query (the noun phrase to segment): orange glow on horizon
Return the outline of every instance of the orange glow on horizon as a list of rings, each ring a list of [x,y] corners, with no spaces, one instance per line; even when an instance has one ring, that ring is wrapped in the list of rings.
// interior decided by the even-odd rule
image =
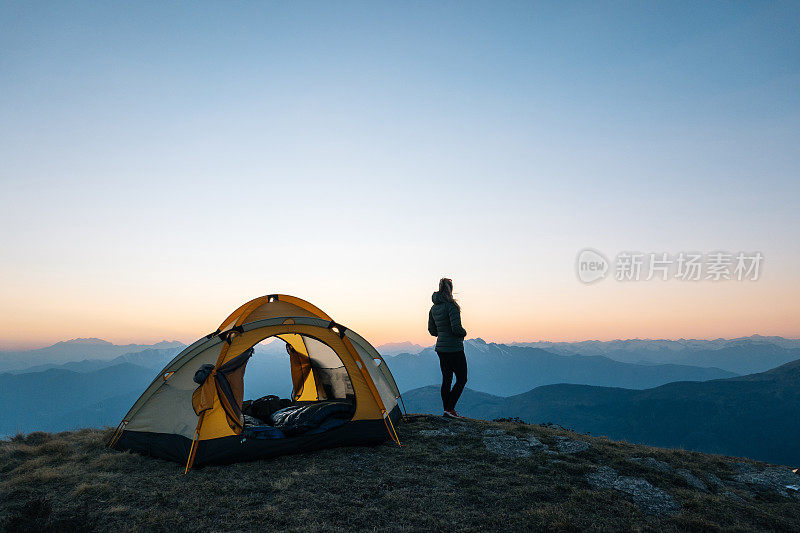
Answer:
[[[764,281],[748,286],[653,284],[628,285],[609,283],[602,287],[573,286],[561,291],[538,290],[538,300],[520,297],[515,299],[491,295],[487,298],[476,297],[477,287],[463,286],[460,299],[463,310],[463,322],[470,338],[480,337],[489,342],[576,341],[644,338],[655,339],[708,339],[745,337],[755,334],[793,338],[800,337],[796,316],[800,315],[800,292],[795,286],[788,290],[773,282]],[[249,298],[237,299],[230,295],[210,295],[194,294],[155,305],[144,298],[139,301],[128,298],[123,306],[98,296],[84,299],[80,304],[68,304],[66,298],[52,300],[40,308],[21,305],[4,307],[0,316],[6,326],[0,338],[0,350],[15,350],[37,348],[76,338],[96,337],[118,344],[151,344],[164,340],[177,340],[188,344],[213,330],[228,313]],[[428,291],[420,289],[424,296],[409,298],[393,294],[384,299],[392,304],[378,306],[369,298],[340,296],[330,292],[317,299],[307,299],[376,345],[408,341],[425,346],[431,345],[434,339],[427,334]]]

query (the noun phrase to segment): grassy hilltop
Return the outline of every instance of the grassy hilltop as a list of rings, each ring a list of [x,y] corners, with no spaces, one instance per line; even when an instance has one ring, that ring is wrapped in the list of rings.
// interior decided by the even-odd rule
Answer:
[[[564,429],[508,422],[449,421],[433,416],[413,416],[398,428],[403,448],[388,443],[377,447],[343,448],[236,465],[204,467],[184,476],[180,465],[104,448],[109,431],[85,430],[55,434],[35,433],[0,442],[0,530],[194,531],[300,530],[304,531],[403,530],[633,529],[660,530],[713,529],[743,530],[800,530],[800,494],[785,485],[800,484],[800,477],[786,468],[720,456],[640,446],[577,434]]]

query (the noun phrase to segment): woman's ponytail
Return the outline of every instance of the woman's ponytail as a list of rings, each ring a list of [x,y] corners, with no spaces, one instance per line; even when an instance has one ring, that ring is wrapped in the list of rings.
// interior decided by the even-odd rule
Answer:
[[[454,298],[453,295],[453,283],[451,279],[447,278],[441,278],[439,284],[439,293],[444,300],[453,303],[460,311],[460,306]]]

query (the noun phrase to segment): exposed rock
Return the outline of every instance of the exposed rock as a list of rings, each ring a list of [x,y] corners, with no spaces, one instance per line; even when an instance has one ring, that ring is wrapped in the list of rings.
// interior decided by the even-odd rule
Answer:
[[[444,436],[452,436],[461,435],[469,431],[468,429],[462,426],[451,425],[453,426],[446,426],[438,429],[430,430],[420,430],[418,434],[425,437]]]
[[[557,456],[560,454],[555,451],[550,449],[547,445],[543,443],[537,438],[533,435],[528,435],[528,442],[531,448],[542,453],[553,456]]]
[[[567,437],[559,436],[554,437],[557,441],[556,446],[559,452],[566,454],[580,453],[589,449],[590,448],[590,444],[584,441],[574,440]]]
[[[706,477],[709,485],[717,489],[724,487],[724,483],[719,477],[712,473],[707,473],[705,477]]]
[[[704,492],[708,492],[708,488],[706,484],[700,479],[693,474],[689,470],[683,469],[677,469],[676,473],[686,480],[687,484],[691,487]]]
[[[656,459],[652,457],[646,457],[642,458],[634,457],[629,459],[631,461],[642,465],[659,471],[665,473],[669,473],[673,471],[673,468],[667,463]]]
[[[656,459],[652,457],[646,457],[642,458],[634,457],[629,459],[630,461],[653,469],[663,473],[675,473],[683,478],[687,483],[691,487],[704,492],[709,492],[708,485],[687,469],[679,469],[675,470],[672,466],[665,462]],[[723,485],[721,480],[712,474],[711,475],[721,487]]]
[[[484,434],[483,438],[483,442],[487,450],[491,452],[502,456],[518,458],[528,457],[532,455],[531,447],[527,440],[518,438],[510,435]]]
[[[738,502],[742,502],[745,501],[744,499],[731,490],[729,489],[725,489],[722,493],[722,495],[733,500]]]
[[[548,449],[547,445],[546,445],[540,441],[533,435],[529,435],[528,438],[529,445],[533,448],[539,449],[546,450]]]
[[[746,484],[758,490],[771,490],[776,492],[785,497],[790,497],[790,492],[786,485],[796,485],[798,482],[798,476],[791,469],[784,467],[772,467],[760,468],[747,463],[735,463],[738,474],[734,476],[735,480]]]
[[[599,466],[595,472],[587,475],[587,479],[590,484],[602,488],[615,488],[614,485],[615,481],[619,478],[618,472],[612,468],[605,466]]]
[[[555,457],[560,453],[549,449],[549,447],[531,434],[524,438],[520,438],[506,434],[502,429],[487,429],[482,432],[484,443],[488,451],[507,457],[530,457],[534,450]],[[588,442],[574,441],[565,437],[560,437],[565,443],[563,444],[564,450],[575,450],[573,451],[562,451],[562,453],[576,453],[589,448]],[[559,449],[562,445],[562,441],[559,441]]]
[[[626,476],[621,476],[612,468],[605,466],[600,466],[597,471],[586,476],[590,485],[599,488],[610,488],[621,492],[647,513],[653,515],[672,515],[680,512],[680,507],[673,497],[666,492],[655,487],[644,479]]]

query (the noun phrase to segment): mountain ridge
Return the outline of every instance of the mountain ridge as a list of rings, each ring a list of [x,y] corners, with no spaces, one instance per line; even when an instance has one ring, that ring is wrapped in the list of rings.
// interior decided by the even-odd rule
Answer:
[[[86,425],[86,418],[75,419],[72,414],[102,404],[109,399],[121,394],[140,395],[155,376],[154,370],[124,362],[119,364],[89,372],[79,372],[55,368],[27,374],[0,374],[0,405],[3,409],[3,416],[0,420],[0,436],[45,429],[53,431],[72,429]],[[116,424],[123,415],[126,408],[120,413],[117,406],[106,408],[102,415],[95,419],[94,425]]]
[[[130,362],[135,365],[156,370],[160,370],[179,352],[178,348],[157,349],[149,348],[141,351],[123,354],[112,359],[86,359],[59,364],[55,363],[40,365],[23,369],[0,373],[23,374],[41,372],[50,369],[58,369],[71,370],[77,372],[88,372],[116,365],[125,362]]]
[[[800,438],[800,383],[800,359],[760,374],[699,382],[673,382],[649,389],[639,390],[571,384],[555,384],[538,387],[524,393],[508,397],[477,395],[472,391],[465,391],[457,409],[465,415],[477,418],[517,417],[530,422],[551,422],[583,432],[644,444],[742,456],[795,466],[800,465],[800,450],[796,445]],[[437,387],[426,387],[403,394],[408,409],[428,413],[442,412]]]
[[[187,345],[177,341],[162,341],[152,344],[135,344],[117,345],[101,339],[91,338],[84,339],[73,339],[56,343],[47,347],[30,350],[14,351],[0,351],[0,372],[22,371],[28,368],[47,365],[56,365],[87,360],[109,360],[130,353],[140,352],[149,349],[181,349]]]
[[[468,365],[468,383],[471,389],[503,396],[509,396],[527,391],[536,386],[554,383],[576,383],[634,388],[646,388],[677,380],[702,380],[731,377],[738,374],[720,369],[667,364],[659,365],[641,365],[621,362],[602,356],[560,355],[537,348],[488,343],[481,338],[464,341]],[[424,386],[441,382],[439,360],[433,348],[427,348],[418,354],[403,354],[391,357],[387,361],[401,392]]]

